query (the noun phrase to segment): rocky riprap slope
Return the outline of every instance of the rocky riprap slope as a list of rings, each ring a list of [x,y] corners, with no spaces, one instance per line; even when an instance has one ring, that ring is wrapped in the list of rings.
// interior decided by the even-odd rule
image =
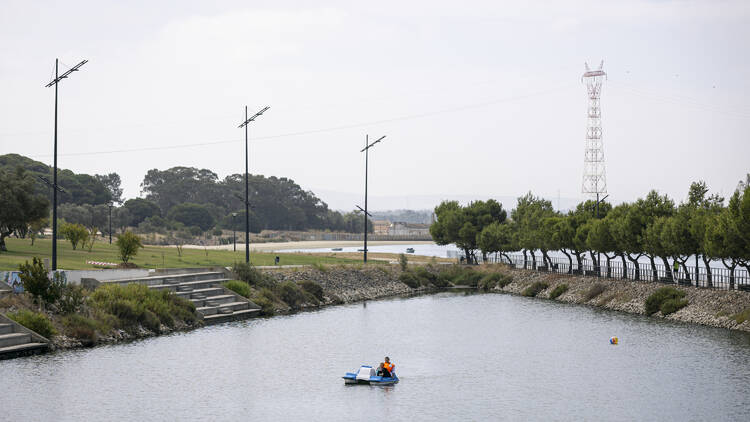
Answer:
[[[298,282],[307,280],[317,282],[323,289],[328,303],[342,302],[347,303],[413,293],[417,290],[410,288],[398,280],[399,270],[394,267],[380,265],[367,267],[335,266],[319,269],[312,267],[304,267],[288,269],[277,269],[264,271],[278,282],[291,281]]]
[[[652,282],[638,282],[622,280],[575,276],[514,269],[501,270],[512,275],[514,281],[503,289],[495,290],[519,294],[527,287],[537,281],[546,283],[550,286],[538,294],[537,298],[549,298],[549,294],[559,284],[566,283],[570,289],[555,300],[563,302],[582,304],[634,314],[645,315],[645,300],[656,290],[665,286],[674,287],[685,292],[688,305],[676,312],[664,317],[659,312],[652,316],[674,320],[750,332],[750,320],[739,323],[731,317],[750,308],[750,292],[699,288]],[[585,299],[587,293],[595,284],[601,284],[606,287],[602,293],[587,301]]]

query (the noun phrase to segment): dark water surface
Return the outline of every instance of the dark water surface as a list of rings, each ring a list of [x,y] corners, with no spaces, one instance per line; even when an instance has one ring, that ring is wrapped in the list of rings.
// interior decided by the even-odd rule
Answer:
[[[0,362],[0,420],[439,420],[750,420],[750,335],[502,294],[469,295],[444,293],[437,295],[369,302],[280,317],[239,322],[122,345],[115,345]],[[345,386],[340,376],[362,364],[377,364],[386,353],[394,360],[401,383],[391,387]],[[619,335],[620,345],[610,346],[607,339]]]

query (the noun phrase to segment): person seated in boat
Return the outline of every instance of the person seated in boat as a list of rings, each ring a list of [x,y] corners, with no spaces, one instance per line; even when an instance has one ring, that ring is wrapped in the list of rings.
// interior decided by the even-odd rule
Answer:
[[[386,356],[384,359],[385,361],[386,362],[382,363],[384,371],[387,375],[383,375],[391,378],[393,371],[394,373],[395,365],[391,363],[389,357]]]
[[[378,376],[385,377],[390,375],[385,375],[386,371],[384,367],[384,363],[380,363],[376,372],[376,375]]]

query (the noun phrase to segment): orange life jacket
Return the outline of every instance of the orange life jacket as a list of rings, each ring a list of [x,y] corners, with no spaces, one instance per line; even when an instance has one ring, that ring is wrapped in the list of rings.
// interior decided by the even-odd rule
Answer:
[[[391,373],[394,366],[392,363],[388,362],[384,362],[383,364],[384,368],[388,370]]]

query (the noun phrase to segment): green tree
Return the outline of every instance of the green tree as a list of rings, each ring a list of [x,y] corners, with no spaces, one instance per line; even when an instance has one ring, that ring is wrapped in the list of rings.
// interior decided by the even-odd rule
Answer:
[[[719,258],[730,272],[730,289],[734,289],[735,279],[735,268],[739,265],[743,266],[750,270],[750,186],[741,184],[744,190],[737,189],[730,199],[727,207],[709,220],[706,229],[706,244],[709,255]]]
[[[644,198],[638,199],[635,203],[627,205],[624,215],[613,222],[612,228],[613,236],[634,266],[635,279],[640,281],[640,268],[638,259],[644,255],[649,257],[654,278],[658,278],[653,255],[646,253],[645,238],[647,227],[652,224],[657,217],[668,217],[674,212],[674,202],[665,195],[661,197],[654,189]]]
[[[5,238],[18,231],[26,232],[30,224],[47,216],[49,203],[45,198],[34,193],[34,180],[19,166],[14,172],[0,170],[0,197],[2,201],[0,205],[0,252],[7,251]]]
[[[206,207],[198,204],[190,203],[185,203],[174,206],[168,215],[168,218],[181,223],[187,226],[198,226],[201,230],[205,231],[214,226],[214,219],[213,217]]]
[[[654,219],[647,227],[644,233],[643,242],[644,250],[651,260],[652,271],[654,280],[660,280],[654,262],[654,257],[661,257],[665,270],[665,277],[667,281],[672,281],[672,273],[670,264],[667,257],[674,253],[674,249],[670,248],[670,244],[667,241],[667,232],[671,217],[659,216]]]
[[[41,218],[33,221],[29,223],[28,230],[28,235],[31,240],[31,244],[33,247],[36,237],[42,232],[44,228],[48,227],[49,223],[49,218]]]
[[[440,245],[454,244],[463,250],[468,262],[477,262],[475,252],[479,248],[478,243],[479,235],[484,228],[495,222],[503,222],[507,217],[507,213],[497,201],[491,199],[487,201],[475,201],[464,207],[460,206],[457,201],[444,201],[434,209],[437,221],[430,226],[430,232],[435,242]]]
[[[127,231],[120,235],[119,235],[116,242],[121,260],[126,264],[132,258],[137,255],[139,249],[143,247],[140,237],[129,231]]]
[[[623,256],[619,247],[612,234],[611,228],[611,224],[614,218],[608,214],[604,219],[594,220],[591,223],[587,238],[587,244],[594,250],[603,254],[607,260],[606,269],[606,276],[611,278],[611,260],[619,256]],[[624,279],[627,277],[627,272],[626,265],[623,258]]]
[[[710,262],[712,258],[706,253],[705,240],[706,221],[713,215],[720,213],[723,207],[724,199],[717,195],[707,196],[709,190],[705,182],[700,181],[691,183],[688,193],[687,201],[682,203],[676,210],[673,216],[669,219],[664,231],[662,240],[671,254],[682,266],[687,280],[690,280],[690,274],[687,267],[687,260],[691,255],[702,256],[704,263],[708,285],[712,287],[712,278]]]
[[[576,232],[572,222],[570,215],[561,215],[556,217],[554,223],[549,222],[548,224],[554,224],[552,235],[553,239],[552,240],[559,250],[567,257],[569,262],[568,271],[569,274],[573,272],[572,257],[576,248],[575,243],[575,236]],[[579,267],[581,267],[581,256],[579,252],[576,256]]]
[[[134,199],[130,199],[125,202],[122,207],[123,208],[128,210],[131,216],[131,221],[128,223],[133,226],[137,226],[146,219],[156,216],[161,216],[161,211],[157,204],[142,198],[136,198]]]
[[[503,256],[510,262],[512,262],[508,253],[518,249],[514,242],[515,238],[513,231],[513,225],[507,222],[501,223],[496,221],[484,228],[479,234],[478,245],[483,254],[499,253]]]
[[[74,224],[65,222],[60,227],[60,234],[70,241],[72,246],[73,250],[76,250],[79,244],[84,244],[87,242],[89,235],[89,231],[83,225],[79,224]]]
[[[530,191],[525,195],[518,198],[516,207],[511,213],[512,220],[517,224],[518,230],[518,246],[521,248],[524,255],[524,267],[526,264],[526,251],[530,251],[532,260],[532,268],[536,269],[537,265],[536,262],[535,249],[541,249],[545,263],[549,260],[547,252],[544,248],[544,242],[542,230],[542,223],[544,219],[555,215],[551,202],[540,197],[536,197]]]
[[[110,201],[115,203],[122,204],[123,201],[122,198],[123,189],[121,187],[121,180],[120,176],[116,173],[111,173],[104,175],[94,175],[95,179],[99,181],[107,189],[110,194]]]

